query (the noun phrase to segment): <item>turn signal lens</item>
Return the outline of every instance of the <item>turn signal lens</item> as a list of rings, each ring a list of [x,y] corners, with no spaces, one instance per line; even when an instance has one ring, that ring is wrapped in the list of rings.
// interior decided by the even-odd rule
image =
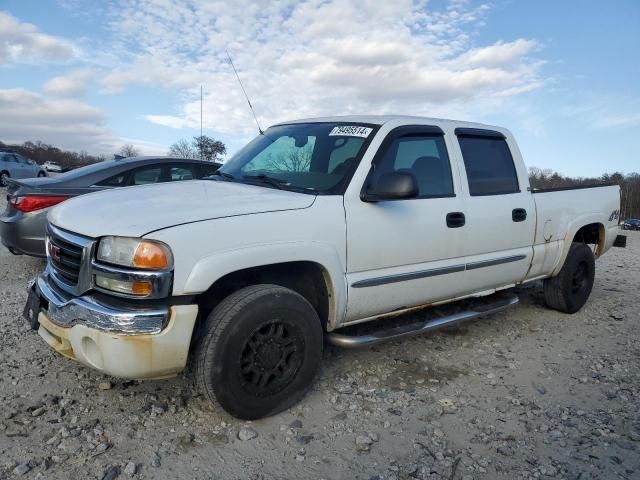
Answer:
[[[110,278],[100,275],[95,275],[95,284],[99,287],[116,292],[121,293],[139,296],[148,296],[152,291],[152,286],[151,282],[145,281],[127,281]]]
[[[138,268],[159,269],[165,269],[169,267],[170,263],[166,250],[160,245],[156,243],[152,243],[147,241],[143,241],[138,245],[133,258],[133,265]]]
[[[145,296],[149,295],[152,291],[152,285],[150,282],[138,281],[134,281],[131,285],[131,290],[134,295]]]

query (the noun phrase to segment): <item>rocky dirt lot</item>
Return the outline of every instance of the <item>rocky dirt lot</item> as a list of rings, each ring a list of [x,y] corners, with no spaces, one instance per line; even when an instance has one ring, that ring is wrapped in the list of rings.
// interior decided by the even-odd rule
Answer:
[[[323,372],[313,391],[297,406],[277,416],[256,422],[242,422],[209,405],[193,387],[189,372],[173,380],[140,382],[103,377],[54,353],[21,318],[28,280],[44,268],[41,260],[13,256],[0,246],[0,478],[83,479],[145,478],[224,479],[512,479],[516,478],[639,479],[640,471],[640,232],[630,232],[628,249],[614,249],[598,262],[596,284],[588,305],[576,315],[566,315],[545,309],[539,284],[520,289],[521,306],[451,330],[357,351],[326,348]]]

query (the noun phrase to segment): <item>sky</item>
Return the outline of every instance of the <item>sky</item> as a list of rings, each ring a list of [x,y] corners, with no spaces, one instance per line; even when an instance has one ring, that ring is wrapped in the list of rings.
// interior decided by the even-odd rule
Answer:
[[[595,176],[612,171],[640,172],[640,2],[635,0],[596,1],[456,0],[307,0],[235,1],[195,0],[0,0],[0,142],[11,143],[39,140],[67,149],[110,156],[124,143],[132,143],[145,154],[164,154],[176,140],[200,135],[200,86],[204,87],[204,133],[225,142],[231,155],[258,132],[225,53],[229,50],[263,127],[286,120],[315,116],[353,114],[404,114],[484,122],[504,126],[514,132],[526,164],[574,176]]]

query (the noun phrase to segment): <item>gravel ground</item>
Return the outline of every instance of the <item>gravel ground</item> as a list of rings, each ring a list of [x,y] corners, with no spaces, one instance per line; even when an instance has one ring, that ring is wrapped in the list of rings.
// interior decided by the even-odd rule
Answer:
[[[539,284],[520,289],[521,306],[454,329],[357,351],[326,348],[322,377],[302,402],[285,413],[257,422],[242,422],[209,405],[193,387],[189,372],[172,380],[139,382],[104,377],[59,356],[28,328],[21,316],[27,281],[43,268],[42,260],[13,256],[0,246],[0,478],[97,479],[129,478],[258,479],[483,479],[548,478],[587,479],[640,479],[640,301],[640,232],[630,232],[628,249],[613,249],[597,263],[596,285],[586,308],[572,316],[545,309]]]

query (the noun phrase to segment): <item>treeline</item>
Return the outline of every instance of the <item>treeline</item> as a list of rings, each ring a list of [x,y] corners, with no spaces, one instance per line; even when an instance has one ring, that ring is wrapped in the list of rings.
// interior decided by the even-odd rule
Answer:
[[[35,161],[40,165],[47,161],[55,162],[68,169],[76,168],[85,165],[105,160],[107,158],[103,155],[95,156],[83,151],[79,152],[67,151],[39,141],[28,141],[20,145],[6,145],[0,141],[0,149],[6,149],[11,150]]]
[[[542,169],[532,166],[529,170],[529,179],[532,188],[552,188],[576,186],[582,186],[598,184],[616,184],[620,186],[622,191],[621,206],[621,219],[634,218],[640,218],[640,174],[636,173],[624,174],[617,172],[610,174],[606,173],[599,177],[570,177],[564,176],[550,169]]]

